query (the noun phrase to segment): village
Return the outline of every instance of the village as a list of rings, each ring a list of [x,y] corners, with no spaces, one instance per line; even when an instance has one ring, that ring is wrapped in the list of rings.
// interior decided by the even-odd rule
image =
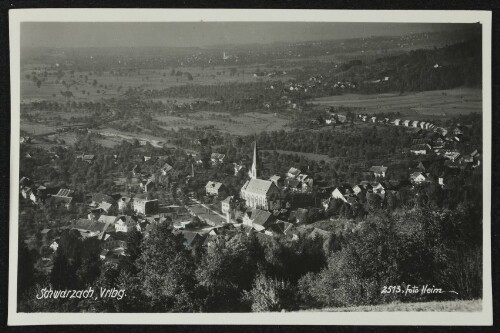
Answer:
[[[130,173],[137,181],[136,193],[89,193],[78,200],[73,197],[74,189],[67,188],[49,189],[41,183],[26,177],[20,179],[20,195],[24,201],[36,206],[53,205],[62,206],[69,210],[76,204],[86,206],[85,214],[59,227],[46,226],[36,235],[50,251],[45,251],[44,264],[50,271],[51,258],[59,246],[59,236],[63,230],[76,230],[82,239],[97,239],[101,248],[100,258],[104,263],[117,265],[121,256],[127,256],[127,234],[133,230],[147,238],[153,224],[170,223],[173,233],[182,234],[186,248],[210,248],[212,241],[222,234],[254,233],[261,242],[277,237],[293,242],[300,237],[322,237],[326,242],[332,237],[332,228],[320,228],[326,223],[335,224],[336,218],[330,213],[334,208],[348,218],[365,217],[372,208],[387,207],[398,198],[400,191],[408,191],[434,184],[443,190],[463,170],[471,170],[481,165],[481,155],[477,149],[466,155],[461,154],[457,148],[466,137],[470,126],[459,125],[449,129],[437,126],[429,122],[382,118],[358,113],[353,120],[380,126],[394,126],[407,128],[412,138],[412,144],[407,150],[412,156],[423,157],[413,168],[408,179],[386,179],[390,165],[373,165],[362,173],[364,180],[356,184],[343,184],[337,187],[319,186],[315,182],[315,175],[291,166],[286,174],[275,174],[268,178],[261,178],[261,165],[259,149],[255,140],[249,166],[244,163],[228,162],[224,153],[210,153],[209,168],[216,169],[230,163],[235,174],[248,178],[238,192],[231,195],[227,185],[215,179],[209,180],[204,187],[204,195],[200,197],[191,192],[187,194],[187,200],[182,204],[151,197],[151,193],[160,190],[159,177],[167,178],[170,183],[188,183],[196,180],[195,165],[199,167],[205,164],[200,154],[189,154],[193,159],[189,174],[177,171],[171,164],[162,162],[164,156],[143,156],[142,161],[134,165]],[[325,125],[347,123],[347,115],[326,110]],[[315,205],[303,204],[284,199],[283,192],[321,200]],[[152,160],[159,160],[162,167],[150,173],[141,170]],[[97,156],[82,153],[74,157],[83,163],[92,164]],[[23,145],[29,145],[31,140],[28,136],[20,139]],[[199,140],[202,146],[207,144],[206,140]]]

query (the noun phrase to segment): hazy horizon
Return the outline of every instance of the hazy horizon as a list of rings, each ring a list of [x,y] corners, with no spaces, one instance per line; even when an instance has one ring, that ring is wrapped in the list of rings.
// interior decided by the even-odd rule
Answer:
[[[21,47],[28,47],[71,48],[84,47],[206,47],[222,45],[267,44],[278,42],[299,42],[357,38],[377,36],[399,36],[416,33],[460,30],[471,24],[421,23],[349,23],[327,22],[180,22],[150,23],[126,22],[120,23],[112,22],[23,22],[21,26]]]

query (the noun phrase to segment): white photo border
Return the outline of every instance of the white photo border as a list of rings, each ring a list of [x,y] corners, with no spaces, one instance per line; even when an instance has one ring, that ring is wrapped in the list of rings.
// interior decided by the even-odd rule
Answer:
[[[437,325],[467,326],[476,325],[493,325],[491,255],[491,168],[492,136],[491,73],[491,29],[492,16],[490,11],[425,10],[302,10],[246,9],[59,9],[15,9],[9,11],[11,100],[11,134],[9,240],[8,325],[122,324],[156,325],[161,324],[179,324],[210,325],[214,324],[235,325]],[[483,282],[482,312],[315,312],[261,313],[17,313],[18,234],[20,131],[20,30],[21,22],[357,22],[370,23],[375,22],[398,23],[480,23],[482,27],[483,84],[482,88],[483,98]]]

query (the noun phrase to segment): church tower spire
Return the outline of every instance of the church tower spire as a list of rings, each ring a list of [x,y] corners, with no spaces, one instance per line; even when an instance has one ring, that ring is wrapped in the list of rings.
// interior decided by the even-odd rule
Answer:
[[[253,157],[253,162],[251,168],[249,172],[249,175],[251,179],[257,179],[258,174],[257,169],[258,160],[257,145],[257,139],[255,139]]]

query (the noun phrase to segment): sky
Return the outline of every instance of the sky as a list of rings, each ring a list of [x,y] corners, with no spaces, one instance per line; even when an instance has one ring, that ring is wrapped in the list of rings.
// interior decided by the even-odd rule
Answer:
[[[84,22],[23,22],[21,26],[21,46],[26,47],[103,47],[107,46],[116,47],[136,46],[185,47],[204,47],[213,45],[234,44],[244,44],[282,42],[295,42],[317,40],[325,40],[366,37],[374,36],[403,35],[411,33],[453,30],[464,26],[463,24],[393,23],[348,23],[316,22],[312,23],[302,22],[182,22],[148,23],[126,22],[122,23]]]

